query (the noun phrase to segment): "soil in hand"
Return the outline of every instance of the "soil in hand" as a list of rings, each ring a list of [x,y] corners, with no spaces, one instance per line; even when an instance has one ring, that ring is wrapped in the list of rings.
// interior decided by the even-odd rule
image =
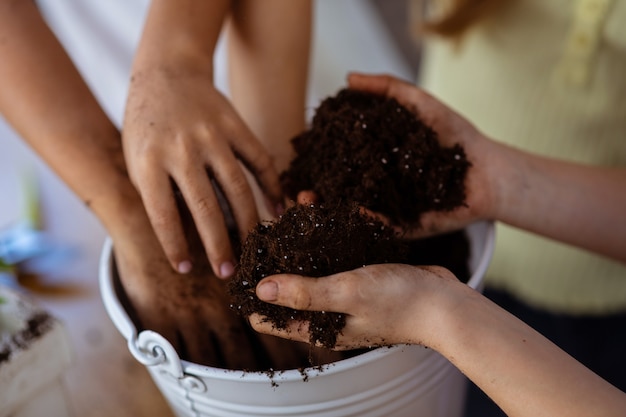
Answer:
[[[461,145],[442,147],[436,133],[419,119],[412,110],[401,105],[394,99],[353,90],[343,89],[336,96],[325,99],[317,109],[310,129],[291,140],[296,154],[287,171],[281,177],[285,193],[295,201],[298,191],[312,190],[320,197],[321,202],[354,201],[375,212],[382,213],[394,223],[418,228],[421,214],[428,211],[449,211],[463,205],[465,200],[464,180],[470,164]]]
[[[351,90],[342,90],[336,96],[324,100],[316,111],[311,128],[291,140],[297,155],[281,178],[286,194],[294,200],[300,190],[313,190],[319,198],[319,204],[312,206],[296,206],[282,215],[278,221],[259,225],[252,231],[244,244],[236,275],[229,286],[234,308],[246,317],[255,311],[279,328],[284,328],[291,319],[310,321],[311,343],[333,348],[337,336],[345,324],[345,316],[331,312],[303,312],[267,304],[256,299],[255,285],[266,276],[278,273],[292,273],[314,277],[321,277],[375,263],[406,263],[416,265],[440,265],[448,268],[466,283],[468,278],[469,243],[464,231],[417,241],[403,241],[381,222],[361,214],[358,207],[362,206],[387,217],[392,223],[410,227],[419,227],[420,216],[427,211],[450,211],[465,203],[465,176],[470,166],[462,146],[442,147],[435,132],[427,126],[411,111],[393,99]]]
[[[285,328],[291,320],[310,321],[310,344],[331,348],[335,345],[337,334],[345,326],[345,316],[339,313],[299,311],[263,302],[255,296],[255,288],[259,281],[269,275],[280,273],[290,273],[312,277],[321,277],[358,268],[368,264],[387,263],[406,263],[408,259],[408,245],[396,237],[393,230],[379,221],[361,215],[358,206],[341,204],[328,206],[322,205],[297,205],[286,211],[277,222],[258,225],[249,235],[244,246],[237,273],[230,286],[234,308],[246,317],[255,312],[264,316],[278,328]]]

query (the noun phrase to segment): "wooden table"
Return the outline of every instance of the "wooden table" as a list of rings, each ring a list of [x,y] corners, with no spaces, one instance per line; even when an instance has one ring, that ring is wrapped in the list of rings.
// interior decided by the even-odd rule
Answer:
[[[30,292],[42,306],[65,324],[73,351],[73,363],[63,376],[66,396],[74,417],[101,417],[174,416],[144,367],[131,356],[122,337],[112,323],[106,313],[100,297],[97,280],[100,249],[106,234],[97,220],[72,193],[0,120],[0,229],[11,225],[20,220],[23,210],[23,179],[31,173],[38,184],[43,214],[43,225],[46,232],[63,247],[68,248],[70,253],[53,262],[43,266],[45,273],[36,278],[23,281]]]

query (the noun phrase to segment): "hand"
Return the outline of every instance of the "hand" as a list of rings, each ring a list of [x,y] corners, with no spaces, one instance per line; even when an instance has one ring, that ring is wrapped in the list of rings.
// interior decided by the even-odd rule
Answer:
[[[197,363],[229,369],[267,369],[271,367],[282,369],[292,369],[307,363],[308,349],[292,342],[252,332],[247,322],[228,306],[226,282],[215,278],[193,231],[189,233],[193,248],[199,249],[201,253],[192,253],[198,260],[193,271],[183,276],[171,270],[140,203],[126,210],[127,216],[123,224],[111,230],[117,267],[124,294],[128,301],[125,305],[128,313],[140,331],[148,329],[159,333],[171,343],[181,358]],[[184,227],[191,225],[187,215],[183,215]]]
[[[348,78],[350,88],[394,98],[417,114],[423,121],[437,132],[439,139],[444,146],[451,146],[457,143],[463,146],[471,164],[466,181],[466,205],[451,212],[433,212],[424,214],[421,219],[422,227],[410,231],[409,238],[423,236],[460,229],[474,221],[482,219],[493,218],[497,197],[497,184],[498,174],[493,172],[498,170],[499,165],[493,155],[499,148],[496,143],[486,138],[472,124],[425,92],[411,84],[389,76],[372,76],[353,73]]]
[[[395,264],[372,265],[322,278],[312,278],[289,274],[274,275],[263,279],[257,286],[257,296],[264,301],[300,310],[340,312],[347,316],[346,326],[338,337],[335,349],[340,350],[404,343],[427,344],[432,340],[431,334],[436,330],[436,318],[442,300],[452,295],[449,287],[456,285],[463,286],[447,269],[435,266],[423,267]],[[256,331],[304,342],[310,341],[307,322],[294,322],[285,330],[276,329],[271,323],[266,322],[256,313],[249,319]]]
[[[192,269],[189,246],[182,229],[179,212],[175,203],[172,183],[179,189],[190,211],[213,270],[218,277],[225,278],[233,274],[234,257],[228,236],[226,221],[210,179],[213,179],[225,197],[242,240],[259,219],[253,195],[240,161],[251,171],[271,201],[271,207],[278,207],[282,201],[278,176],[268,153],[252,134],[226,99],[213,87],[210,70],[188,71],[171,71],[155,69],[134,75],[130,90],[123,132],[124,151],[130,177],[140,193],[153,227],[166,255],[174,269],[184,274]]]

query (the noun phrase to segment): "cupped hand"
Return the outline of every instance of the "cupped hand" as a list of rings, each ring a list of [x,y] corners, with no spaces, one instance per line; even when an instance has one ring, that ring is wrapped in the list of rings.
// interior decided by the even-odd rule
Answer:
[[[227,99],[214,87],[210,70],[192,71],[156,69],[134,74],[130,88],[123,130],[123,145],[130,178],[138,190],[158,239],[172,267],[180,273],[188,273],[193,267],[189,244],[184,234],[175,199],[176,188],[180,192],[193,217],[194,222],[213,270],[218,277],[225,278],[232,275],[235,259],[228,235],[227,218],[219,201],[218,191],[224,196],[241,238],[258,222],[258,213],[251,187],[247,179],[243,166],[249,169],[270,202],[270,207],[278,207],[283,202],[278,175],[269,154],[246,126]]]
[[[433,212],[425,213],[420,220],[421,226],[405,232],[406,238],[414,238],[461,229],[470,223],[478,220],[494,218],[494,213],[497,202],[497,186],[498,172],[501,168],[500,147],[493,141],[488,139],[475,128],[472,124],[426,92],[411,84],[387,75],[368,75],[353,73],[347,78],[350,88],[394,98],[399,102],[416,113],[424,122],[437,132],[440,142],[445,146],[451,146],[457,143],[464,147],[468,159],[472,165],[468,171],[465,184],[466,190],[466,205],[449,212]],[[384,217],[371,213],[375,215],[384,221]]]
[[[355,270],[320,278],[312,278],[290,274],[273,275],[264,279],[257,285],[256,292],[259,299],[270,303],[301,310],[338,312],[347,315],[346,325],[338,337],[334,349],[341,350],[404,343],[428,345],[437,326],[437,313],[443,304],[442,300],[449,296],[449,286],[462,284],[445,268],[433,266],[419,267],[397,264],[368,265]],[[249,318],[253,328],[260,332],[304,342],[309,342],[308,322],[293,321],[287,329],[277,329],[257,313]]]

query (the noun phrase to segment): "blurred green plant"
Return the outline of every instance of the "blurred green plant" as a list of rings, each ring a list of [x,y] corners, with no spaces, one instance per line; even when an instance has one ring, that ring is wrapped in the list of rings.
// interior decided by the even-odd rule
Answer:
[[[42,228],[42,216],[40,204],[38,184],[33,173],[29,171],[22,176],[22,222],[16,227],[27,228],[23,229],[34,232]],[[18,273],[19,261],[15,262],[10,255],[11,250],[4,252],[0,250],[0,283],[11,283],[15,280]],[[0,298],[0,304],[7,301]],[[2,256],[3,252],[7,257]],[[8,243],[4,242],[5,246]]]

